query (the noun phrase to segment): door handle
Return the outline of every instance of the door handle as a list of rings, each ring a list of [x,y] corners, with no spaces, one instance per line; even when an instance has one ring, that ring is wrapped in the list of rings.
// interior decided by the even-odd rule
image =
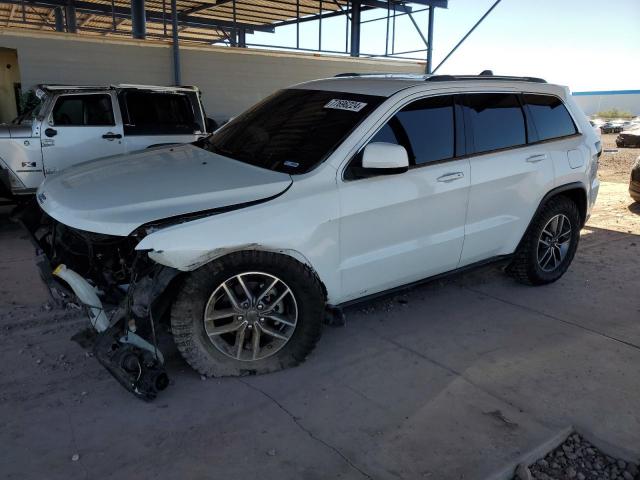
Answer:
[[[547,158],[547,155],[545,154],[537,154],[535,155],[529,156],[526,160],[526,162],[531,163],[537,163]]]
[[[123,138],[121,134],[115,134],[111,132],[109,132],[101,136],[103,137],[101,138],[109,140],[119,139]]]
[[[53,137],[57,135],[57,130],[56,130],[52,128],[47,128],[45,131],[45,135],[48,137]]]
[[[449,173],[441,176],[437,178],[438,183],[439,182],[444,182],[446,183],[454,181],[460,179],[464,178],[464,173],[462,172],[452,172],[454,173]]]

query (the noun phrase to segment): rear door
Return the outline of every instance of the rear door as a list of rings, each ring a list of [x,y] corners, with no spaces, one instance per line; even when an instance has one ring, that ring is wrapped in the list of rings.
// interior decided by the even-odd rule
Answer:
[[[413,101],[395,114],[368,142],[384,142],[402,145],[408,151],[410,167],[407,172],[394,175],[364,176],[360,175],[361,156],[357,155],[344,172],[344,178],[339,184],[341,211],[340,225],[341,273],[343,294],[346,299],[356,298],[405,284],[456,268],[462,251],[469,184],[469,162],[456,145],[456,114],[460,109],[455,107],[452,94]]]
[[[537,142],[535,131],[529,118],[525,114],[520,94],[515,93],[476,93],[464,95],[463,103],[467,148],[470,155],[471,180],[464,246],[460,266],[467,265],[496,256],[512,253],[523,235],[543,195],[554,187],[554,174],[553,155],[545,142]]]
[[[206,130],[197,92],[175,92],[128,89],[120,92],[118,97],[124,121],[125,142],[127,152],[137,151],[153,146],[193,142],[202,137]]]
[[[122,125],[115,109],[115,96],[113,92],[97,92],[95,93],[61,94],[55,99],[52,111],[42,128],[41,137],[43,160],[45,175],[55,173],[75,164],[98,158],[124,153],[123,134]]]

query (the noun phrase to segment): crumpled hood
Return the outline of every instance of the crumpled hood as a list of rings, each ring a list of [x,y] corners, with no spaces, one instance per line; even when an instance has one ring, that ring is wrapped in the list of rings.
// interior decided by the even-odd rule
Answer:
[[[265,199],[281,193],[289,187],[292,181],[288,174],[270,171],[234,160],[191,145],[184,145],[147,150],[135,154],[110,157],[88,162],[72,167],[46,179],[39,188],[36,197],[41,208],[49,215],[64,224],[81,230],[112,235],[126,236],[143,224],[175,216]]]

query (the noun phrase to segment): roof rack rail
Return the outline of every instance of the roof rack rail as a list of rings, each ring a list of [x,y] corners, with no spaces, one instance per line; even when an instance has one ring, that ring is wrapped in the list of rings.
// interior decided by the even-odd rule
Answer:
[[[345,77],[355,77],[378,76],[387,76],[410,77],[414,77],[419,76],[423,78],[424,74],[407,72],[364,72],[360,73],[356,72],[346,72],[334,75],[334,78]]]
[[[485,80],[492,81],[490,80],[507,81],[517,81],[539,83],[548,83],[544,79],[536,77],[505,76],[495,75],[490,73],[486,73],[491,71],[484,71],[479,75],[434,75],[425,77],[425,81],[454,81],[477,80]]]
[[[506,76],[496,75],[490,70],[484,70],[478,75],[429,75],[414,73],[392,72],[373,72],[367,73],[347,72],[334,75],[334,78],[343,77],[359,77],[376,76],[424,78],[424,81],[449,81],[482,80],[515,81],[539,83],[548,83],[544,79],[536,77]]]

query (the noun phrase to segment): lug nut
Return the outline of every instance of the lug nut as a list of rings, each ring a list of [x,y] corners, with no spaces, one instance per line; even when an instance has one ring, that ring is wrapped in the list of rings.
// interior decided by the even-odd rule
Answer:
[[[256,307],[261,310],[262,309],[265,307],[261,304],[260,304]]]

